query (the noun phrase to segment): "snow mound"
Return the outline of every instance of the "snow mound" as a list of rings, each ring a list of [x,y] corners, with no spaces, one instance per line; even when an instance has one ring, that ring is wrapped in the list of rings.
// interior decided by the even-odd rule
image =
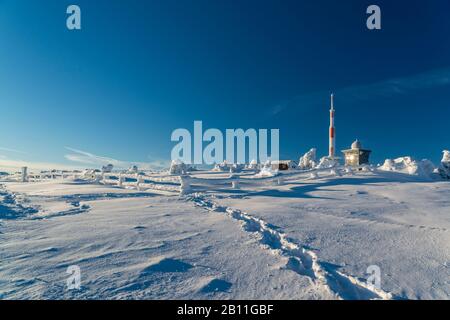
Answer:
[[[263,168],[261,168],[260,172],[254,176],[259,178],[262,177],[274,177],[278,175],[279,173],[280,172],[276,169],[273,169],[271,165],[269,164],[270,165],[265,164]]]
[[[278,170],[274,170],[270,168],[263,168],[259,173],[254,176],[259,177],[273,177],[278,175]]]
[[[418,161],[409,156],[402,157],[395,159],[386,159],[383,165],[377,169],[384,171],[390,171],[397,172],[429,178],[433,174],[435,167],[433,163],[429,160],[425,159]]]
[[[322,157],[320,160],[319,164],[315,167],[318,169],[332,168],[338,166],[339,166],[339,161],[335,159],[332,159],[328,157]]]
[[[311,169],[315,167],[317,165],[316,160],[316,149],[314,148],[312,148],[299,159],[298,169],[305,170]]]

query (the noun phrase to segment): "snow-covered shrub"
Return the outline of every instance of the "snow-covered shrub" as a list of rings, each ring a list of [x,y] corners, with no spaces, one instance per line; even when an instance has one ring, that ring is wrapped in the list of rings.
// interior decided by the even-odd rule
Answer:
[[[214,166],[213,171],[225,172],[230,171],[231,164],[230,166],[227,162],[228,161],[223,161],[223,162]]]
[[[438,171],[442,178],[446,179],[450,179],[450,151],[446,150],[444,150],[443,153],[443,157],[441,161],[441,165]]]
[[[171,165],[169,171],[170,174],[175,175],[179,175],[186,174],[188,170],[188,167],[182,161],[178,160],[172,160]]]
[[[99,170],[91,169],[87,169],[82,173],[82,177],[85,179],[96,179],[96,178],[98,171]]]
[[[446,150],[444,150],[443,153],[443,157],[441,161],[442,163],[446,163],[448,165],[450,162],[450,151]]]
[[[192,191],[191,186],[191,178],[188,176],[180,176],[180,194],[182,195],[190,193]]]
[[[134,174],[139,172],[137,171],[139,171],[137,166],[135,165],[131,166],[127,171],[127,173]]]
[[[100,170],[104,173],[111,173],[113,169],[113,165],[111,164],[109,164],[105,166],[102,166],[102,170]]]
[[[316,160],[316,149],[314,148],[312,148],[299,159],[298,169],[305,170],[311,169],[315,167],[317,165]]]
[[[254,170],[258,169],[258,163],[254,158],[247,167],[248,169],[252,169]]]
[[[230,173],[238,173],[242,171],[245,167],[244,165],[240,164],[234,164],[230,166]]]
[[[330,168],[335,167],[339,165],[339,161],[335,159],[332,159],[328,157],[322,157],[320,160],[320,161],[316,168],[321,169]]]
[[[407,156],[405,157],[401,157],[393,160],[391,159],[386,159],[383,165],[377,169],[387,171],[399,172],[422,177],[426,177],[428,178],[432,175],[435,168],[434,164],[430,161],[426,159],[419,161],[416,160],[411,157]]]

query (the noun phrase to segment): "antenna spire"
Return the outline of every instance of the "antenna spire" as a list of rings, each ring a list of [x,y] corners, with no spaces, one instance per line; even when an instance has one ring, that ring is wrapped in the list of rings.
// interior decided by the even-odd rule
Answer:
[[[334,104],[334,95],[335,94],[331,93],[331,99],[330,118],[329,137],[329,158],[334,159],[335,155],[335,130],[334,119],[335,115]]]
[[[331,93],[331,109],[334,110],[334,93]]]

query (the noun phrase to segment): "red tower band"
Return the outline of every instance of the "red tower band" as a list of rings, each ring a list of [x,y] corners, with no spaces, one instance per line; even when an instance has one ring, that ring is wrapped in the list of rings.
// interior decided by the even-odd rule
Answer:
[[[334,94],[331,94],[331,99],[330,118],[329,138],[329,158],[333,159],[335,156],[335,133],[334,118],[335,114],[334,103]]]

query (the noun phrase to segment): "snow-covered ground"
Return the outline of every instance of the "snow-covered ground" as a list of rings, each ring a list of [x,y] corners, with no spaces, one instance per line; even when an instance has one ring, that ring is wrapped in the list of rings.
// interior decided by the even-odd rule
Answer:
[[[145,182],[148,188],[121,187],[88,182],[77,179],[60,179],[26,183],[0,181],[0,299],[89,299],[404,299],[450,299],[450,181],[435,181],[401,173],[377,171],[339,172],[324,169],[316,171],[317,178],[309,172],[296,172],[279,177],[259,178],[248,172],[241,173],[239,182],[231,187],[234,176],[223,172],[193,172],[189,182],[193,189],[180,197],[177,187],[155,177]],[[78,265],[81,271],[81,290],[67,290],[67,267]],[[381,270],[381,289],[368,285],[367,268],[376,265]]]

